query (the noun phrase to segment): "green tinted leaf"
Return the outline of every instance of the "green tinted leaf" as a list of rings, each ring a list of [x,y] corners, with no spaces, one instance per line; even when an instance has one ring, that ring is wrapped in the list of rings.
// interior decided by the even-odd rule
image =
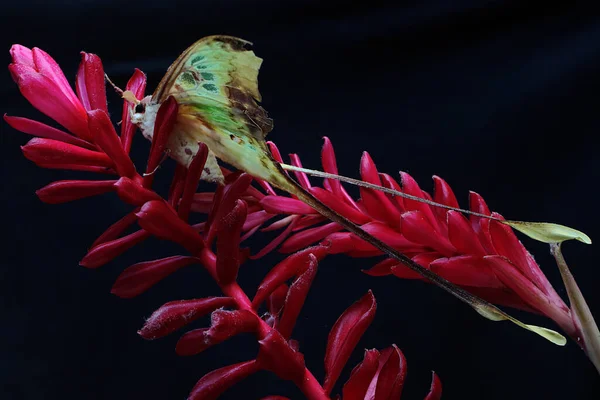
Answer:
[[[564,241],[574,239],[587,244],[591,244],[592,242],[590,238],[583,232],[561,225],[553,223],[534,222],[514,221],[499,221],[536,240],[547,243],[560,243]]]

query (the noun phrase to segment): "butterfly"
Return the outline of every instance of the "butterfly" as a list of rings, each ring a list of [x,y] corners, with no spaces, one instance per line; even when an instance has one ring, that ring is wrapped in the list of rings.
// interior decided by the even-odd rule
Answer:
[[[174,97],[179,106],[177,119],[168,143],[169,155],[179,163],[188,166],[198,151],[200,141],[209,147],[209,153],[202,176],[204,180],[223,183],[223,176],[216,160],[220,159],[265,180],[272,180],[277,167],[271,158],[265,144],[265,137],[273,128],[273,122],[258,102],[262,100],[258,87],[258,73],[263,60],[246,47],[252,43],[236,37],[217,35],[200,39],[183,52],[169,68],[153,94],[142,101],[132,117],[132,122],[139,126],[144,136],[151,141],[157,112],[161,104],[170,96]]]
[[[257,178],[262,179],[295,196],[329,219],[408,267],[467,304],[484,317],[495,321],[508,320],[523,328],[534,332],[557,344],[564,345],[567,339],[554,331],[520,322],[488,302],[473,295],[417,263],[402,253],[369,234],[360,227],[323,204],[286,175],[282,167],[271,155],[264,138],[273,128],[273,123],[265,110],[257,103],[262,100],[258,88],[258,73],[263,60],[246,47],[251,43],[235,37],[219,35],[202,38],[185,50],[169,68],[154,93],[141,101],[132,99],[138,105],[131,121],[139,126],[144,136],[152,140],[156,116],[161,104],[172,95],[179,105],[176,121],[167,145],[170,156],[182,165],[189,166],[199,148],[199,143],[204,143],[210,149],[201,179],[221,183],[223,178],[217,158]],[[533,234],[540,235],[539,229]]]

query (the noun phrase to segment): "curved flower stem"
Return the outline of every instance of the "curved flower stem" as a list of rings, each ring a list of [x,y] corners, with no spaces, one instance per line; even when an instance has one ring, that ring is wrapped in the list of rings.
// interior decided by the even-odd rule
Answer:
[[[256,333],[258,340],[262,340],[273,330],[256,312],[253,308],[250,299],[236,281],[225,285],[220,285],[222,291],[226,295],[234,299],[237,304],[238,309],[248,310],[254,314],[259,322],[259,325]],[[300,382],[295,382],[308,400],[329,400],[330,398],[326,394],[321,385],[308,368],[305,368],[303,380]],[[216,256],[209,248],[203,248],[198,256],[202,263],[216,281]]]
[[[574,322],[578,329],[580,336],[574,337],[577,342],[583,349],[600,374],[600,332],[591,312],[575,280],[568,267],[560,248],[560,243],[550,244],[552,254],[555,258],[562,278],[565,285],[570,302]]]

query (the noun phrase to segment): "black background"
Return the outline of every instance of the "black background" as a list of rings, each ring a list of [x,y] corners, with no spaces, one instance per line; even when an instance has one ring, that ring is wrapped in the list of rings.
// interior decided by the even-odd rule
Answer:
[[[600,65],[600,18],[584,3],[560,7],[547,3],[502,1],[408,2],[373,0],[367,2],[299,0],[129,2],[86,0],[57,2],[22,0],[1,5],[0,30],[5,64],[11,43],[43,48],[56,58],[69,79],[74,79],[81,49],[101,56],[110,77],[123,87],[135,66],[147,72],[151,90],[177,55],[198,38],[217,33],[237,35],[253,42],[256,53],[265,59],[259,80],[265,105],[276,122],[271,137],[284,153],[300,153],[305,166],[318,167],[322,135],[332,138],[341,172],[356,177],[361,152],[368,149],[382,172],[409,171],[427,191],[432,189],[430,175],[437,174],[448,181],[464,206],[470,189],[481,193],[492,208],[514,219],[554,221],[581,229],[597,240],[599,236],[597,208]],[[134,300],[120,300],[108,292],[122,268],[139,261],[175,254],[179,249],[160,241],[148,241],[96,271],[77,266],[92,241],[127,210],[113,195],[56,206],[41,204],[33,191],[52,181],[90,175],[39,169],[23,158],[19,148],[29,138],[1,123],[2,263],[0,270],[0,399],[184,399],[197,380],[212,369],[254,357],[257,343],[249,336],[237,337],[192,358],[180,358],[173,353],[178,334],[148,343],[135,334],[147,316],[166,301],[220,294],[216,285],[200,269],[184,269]],[[373,262],[333,256],[323,262],[295,331],[309,368],[321,379],[327,333],[341,312],[371,287],[378,301],[377,315],[339,381],[344,382],[366,348],[383,348],[395,342],[406,354],[409,372],[403,398],[422,399],[429,387],[431,369],[441,375],[446,399],[590,399],[600,397],[599,375],[574,343],[559,348],[508,323],[491,323],[431,285],[389,278],[369,278],[359,271]],[[591,309],[600,317],[599,275],[595,247],[569,242],[563,249]],[[251,377],[224,394],[224,399],[257,399],[270,393],[303,398],[293,385],[265,372]],[[7,70],[0,75],[0,111],[45,120],[22,99]],[[245,266],[239,280],[250,294],[280,255],[276,254]],[[523,239],[561,295],[566,296],[547,246]],[[149,146],[139,135],[133,143],[140,161]],[[554,327],[544,318],[515,313],[529,322]],[[114,122],[121,115],[118,97],[110,96]],[[170,166],[165,168],[160,181],[166,183]],[[206,326],[207,318],[193,325]]]

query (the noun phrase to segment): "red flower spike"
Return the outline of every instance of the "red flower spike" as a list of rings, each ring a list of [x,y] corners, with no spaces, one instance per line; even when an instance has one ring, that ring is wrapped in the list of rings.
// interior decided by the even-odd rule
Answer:
[[[332,222],[327,224],[313,228],[307,229],[295,234],[286,240],[281,246],[279,250],[282,253],[290,253],[298,251],[319,241],[331,234],[339,231],[343,229],[341,226],[336,223]]]
[[[264,197],[260,200],[260,204],[267,213],[276,214],[314,214],[317,212],[301,201],[296,199],[279,196],[271,196],[269,195]]]
[[[233,210],[220,221],[216,222],[219,224],[217,238],[217,256],[216,271],[218,283],[222,285],[226,285],[235,281],[237,277],[239,267],[241,262],[240,246],[240,238],[241,230],[247,215],[247,207],[245,202],[241,200],[237,200],[236,205]]]
[[[150,237],[149,233],[143,230],[138,230],[132,234],[100,244],[89,251],[80,262],[79,264],[87,268],[97,268],[109,262],[127,250],[139,243]]]
[[[11,127],[24,133],[38,137],[55,140],[81,147],[94,150],[96,148],[89,143],[79,138],[40,122],[21,117],[9,116],[5,114],[4,119]]]
[[[234,311],[220,310],[215,310],[211,316],[211,325],[210,329],[198,329],[185,333],[179,340],[176,346],[176,353],[181,356],[190,356],[198,354],[210,347],[220,343],[232,337],[242,333],[253,332],[257,329],[259,321],[255,314],[247,310],[238,310]]]
[[[223,188],[223,192],[220,198],[215,197],[215,204],[208,219],[209,228],[207,236],[207,243],[212,243],[217,232],[218,225],[218,221],[230,212],[234,207],[237,201],[250,185],[253,179],[250,175],[243,173],[234,181]]]
[[[316,275],[318,262],[316,258],[313,254],[308,254],[309,264],[305,272],[298,276],[298,278],[292,283],[286,296],[284,310],[279,322],[278,330],[284,338],[289,338],[302,308],[311,285]]]
[[[178,209],[178,214],[182,220],[186,221],[188,220],[191,206],[205,163],[208,156],[208,148],[204,143],[200,143],[198,151],[194,157],[189,167],[183,189],[183,193]]]
[[[11,54],[14,62],[8,66],[13,79],[17,84],[22,94],[34,107],[78,136],[86,140],[90,138],[87,126],[87,118],[85,110],[73,91],[57,63],[46,53],[37,48],[31,50],[19,45],[12,45]]]
[[[323,388],[326,393],[330,393],[342,370],[347,361],[358,342],[374,318],[376,307],[375,298],[370,290],[366,295],[349,307],[338,319],[332,328],[329,334],[325,358],[325,369],[326,373]]]
[[[377,382],[376,386],[374,399],[399,399],[402,391],[407,371],[406,359],[396,345],[392,345],[392,347],[388,357],[385,357],[385,350],[380,359],[380,369],[377,373],[375,378]]]
[[[76,85],[76,89],[78,96],[86,110],[90,111],[98,109],[108,113],[107,104],[105,84],[105,78],[103,66],[101,60],[97,55],[83,52],[81,52],[82,58],[77,75]]]
[[[134,134],[137,128],[131,121],[131,112],[136,106],[124,100],[123,105],[121,133],[121,140],[124,151],[129,154]],[[141,99],[144,97],[146,86],[146,76],[143,72],[136,68],[132,76],[126,85],[126,90],[131,91],[137,99]]]
[[[352,370],[349,380],[344,384],[342,393],[343,395],[343,400],[365,400],[365,396],[372,380],[378,368],[380,353],[375,349],[370,350],[366,350],[364,356],[363,361]]]
[[[156,116],[153,134],[151,147],[143,183],[145,188],[151,188],[154,177],[154,173],[164,155],[167,143],[176,121],[178,109],[178,104],[173,96],[169,96],[161,105]]]
[[[383,192],[371,189],[360,187],[361,199],[364,206],[369,215],[378,220],[389,223],[391,226],[400,227],[400,213],[396,207],[387,197]],[[363,152],[360,165],[360,172],[362,179],[366,182],[381,186],[381,180],[373,160],[367,152]]]
[[[296,178],[302,187],[307,190],[311,188],[312,186],[310,183],[308,176],[304,172],[294,171]],[[289,154],[289,155],[291,161],[291,165],[301,168],[302,168],[302,164],[298,155],[296,154]]]
[[[137,214],[138,222],[141,227],[150,233],[162,239],[172,241],[181,245],[193,254],[196,254],[200,249],[204,247],[204,242],[199,234],[189,225],[180,219],[170,207],[162,201],[155,200],[145,203]]]
[[[43,202],[50,204],[57,204],[67,202],[97,195],[111,191],[114,189],[113,185],[116,181],[112,180],[106,181],[69,180],[68,180],[54,182],[36,191],[36,193]]]
[[[427,395],[424,400],[440,400],[442,396],[442,386],[441,382],[439,378],[435,373],[436,372],[432,372],[432,382],[429,393]]]
[[[51,139],[39,138],[32,138],[26,145],[21,147],[25,157],[40,166],[50,167],[62,165],[103,167],[107,169],[113,167],[113,162],[107,155],[103,153],[82,148],[78,146]]]
[[[178,256],[173,256],[167,258],[134,264],[126,269],[119,275],[110,292],[121,298],[132,298],[142,293],[160,281],[181,268],[199,262],[196,258],[192,257]]]
[[[289,279],[302,273],[310,266],[311,254],[319,261],[323,259],[327,253],[327,247],[319,246],[310,247],[306,249],[289,256],[270,270],[259,286],[252,302],[253,309],[257,309],[277,288]]]
[[[104,243],[116,239],[121,236],[124,231],[130,226],[137,221],[137,216],[134,214],[140,209],[137,209],[127,214],[122,218],[109,227],[104,233],[97,238],[91,246],[92,249],[102,243]]]
[[[136,206],[141,206],[145,203],[153,200],[162,201],[162,198],[154,192],[144,188],[140,184],[133,180],[122,176],[114,185],[118,195],[125,203]]]
[[[275,330],[271,330],[263,339],[259,341],[259,352],[256,360],[261,367],[274,373],[283,380],[290,380],[299,385],[303,381],[305,370],[305,364],[303,354],[297,351],[289,345],[281,334]]]
[[[119,175],[132,178],[136,173],[135,167],[128,155],[123,149],[119,138],[112,123],[109,118],[107,113],[102,110],[93,110],[88,112],[89,124],[89,130],[96,144],[113,160],[116,169]]]
[[[188,397],[188,400],[215,400],[230,387],[259,370],[258,364],[255,360],[251,360],[218,369],[207,374],[199,380]]]
[[[163,337],[179,329],[193,321],[221,307],[233,307],[236,303],[232,298],[226,297],[212,297],[201,299],[172,301],[165,304],[155,311],[148,319],[138,334],[147,340],[151,340]]]

